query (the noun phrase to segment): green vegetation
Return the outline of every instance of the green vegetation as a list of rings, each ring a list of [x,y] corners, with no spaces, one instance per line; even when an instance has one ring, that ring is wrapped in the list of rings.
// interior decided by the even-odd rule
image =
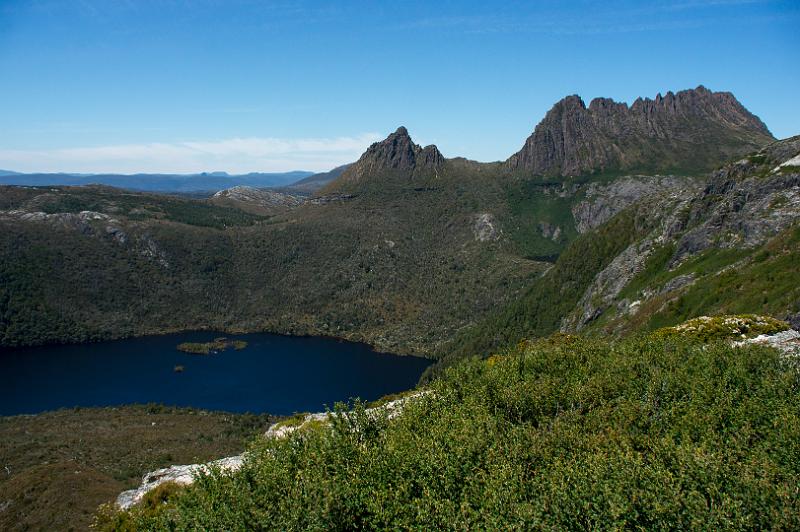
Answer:
[[[674,255],[674,246],[670,244],[655,249],[648,259],[644,269],[623,288],[616,300],[643,300],[632,314],[620,313],[613,305],[591,323],[585,332],[624,335],[643,330],[653,330],[673,326],[702,315],[750,314],[755,313],[788,318],[800,312],[800,270],[796,266],[800,260],[800,225],[794,225],[781,232],[758,248],[709,249],[689,257],[671,270],[667,268]],[[667,290],[667,283],[679,276],[691,276],[691,282]]]
[[[218,344],[214,342],[200,343],[195,343],[185,342],[177,345],[176,349],[180,351],[192,354],[198,354],[207,355],[214,351],[224,350],[227,344]]]
[[[645,326],[651,330],[677,324],[694,317],[704,315],[753,313],[779,315],[800,312],[800,253],[800,226],[794,226],[776,236],[759,249],[738,251],[711,251],[687,262],[675,271],[697,271],[701,279],[685,289],[673,299],[666,301],[656,300],[657,305],[644,309]],[[734,269],[723,266],[741,260]],[[701,270],[696,265],[707,265],[711,263],[715,265]]]
[[[168,504],[172,502],[186,487],[174,482],[165,482],[145,494],[141,502],[129,512],[119,512],[113,503],[108,503],[100,506],[91,524],[93,530],[99,530],[121,532],[133,532],[137,530],[136,522],[140,520],[157,520],[162,513],[169,510]]]
[[[180,343],[176,348],[180,351],[192,354],[197,354],[206,355],[223,351],[229,348],[240,350],[246,348],[248,342],[241,340],[231,340],[223,337],[217,338],[210,342],[199,343],[189,342]]]
[[[254,215],[235,208],[214,205],[205,201],[167,195],[129,192],[109,187],[91,186],[87,187],[39,187],[30,189],[33,195],[38,192],[37,208],[46,213],[78,213],[82,211],[94,211],[116,216],[124,216],[132,220],[160,219],[193,226],[221,229],[228,227],[252,225],[265,217]]]
[[[415,394],[417,390],[408,390],[406,391],[390,394],[385,395],[381,397],[374,401],[369,402],[366,406],[369,408],[375,408],[383,406],[393,401],[406,398],[411,395]]]
[[[392,420],[366,415],[364,405],[356,405],[354,415],[335,416],[332,424],[279,440],[256,441],[251,448],[252,459],[235,475],[210,474],[185,490],[170,495],[156,510],[101,517],[100,525],[127,521],[136,529],[538,529],[561,530],[590,529],[797,529],[800,525],[800,411],[800,382],[795,369],[775,350],[758,346],[735,348],[719,341],[705,344],[682,338],[635,337],[618,343],[560,335],[551,339],[521,343],[488,361],[472,359],[459,363],[430,385],[433,392],[409,403],[401,415]]]
[[[625,288],[621,293],[621,297],[634,297],[642,289],[648,287],[661,287],[670,280],[682,275],[690,274],[699,277],[716,273],[726,267],[748,256],[753,251],[746,249],[711,249],[703,252],[685,261],[673,270],[667,268],[669,262],[673,257],[675,250],[674,244],[670,243],[655,250],[648,259],[645,269],[636,276]]]
[[[250,464],[230,478],[215,473],[187,489],[166,486],[152,493],[141,507],[122,515],[105,506],[98,518],[99,528],[126,529],[610,528],[715,529],[798,528],[798,379],[774,351],[761,347],[734,348],[718,340],[781,330],[785,323],[753,316],[700,320],[678,329],[662,329],[701,315],[764,313],[786,318],[800,310],[800,228],[796,225],[754,249],[792,214],[792,180],[771,172],[796,147],[777,142],[763,158],[725,169],[701,192],[677,188],[618,210],[636,198],[600,196],[593,215],[618,213],[600,227],[578,236],[571,211],[589,183],[613,180],[616,170],[556,181],[509,174],[504,165],[450,159],[431,173],[389,168],[331,190],[348,193],[266,217],[202,201],[94,187],[2,188],[0,204],[0,346],[100,339],[192,329],[322,334],[367,341],[394,353],[432,353],[442,360],[427,376],[432,394],[409,401],[404,414],[392,420],[365,413],[367,405],[357,404],[355,414],[310,423],[287,439],[253,443]],[[0,481],[0,528],[84,526],[93,507],[133,484],[142,473],[168,464],[196,462],[239,452],[246,422],[200,413],[144,411],[104,409],[0,420],[0,456],[13,473]],[[740,150],[711,137],[709,150],[665,145],[643,145],[635,156],[645,168],[691,173]],[[635,334],[624,340],[555,335],[546,340],[524,341],[570,328],[575,316],[586,316],[590,333]],[[245,342],[220,339],[177,347],[196,353],[245,348]],[[649,242],[659,242],[640,270],[642,254]],[[757,186],[735,188],[752,177],[765,178]],[[304,423],[305,415],[284,420],[286,427]],[[613,275],[596,276],[614,262]],[[628,248],[622,267],[613,260]],[[78,215],[88,209],[106,216]]]
[[[489,212],[499,220],[506,207],[502,184],[466,165],[429,182],[400,182],[367,190],[346,201],[304,206],[264,221],[238,225],[229,220],[224,229],[183,223],[171,211],[174,201],[198,211],[222,214],[224,210],[207,211],[202,202],[95,187],[44,189],[4,188],[0,203],[4,210],[54,211],[93,208],[117,221],[94,220],[78,225],[0,217],[0,345],[8,346],[63,342],[79,342],[194,329],[212,329],[231,333],[266,330],[289,334],[323,334],[372,343],[386,351],[423,354],[465,325],[507,301],[548,265],[519,257],[507,240],[478,242],[473,229],[478,213]],[[123,242],[107,230],[111,225],[126,235]]]
[[[507,190],[507,199],[510,216],[504,224],[517,251],[521,256],[534,260],[552,261],[556,259],[567,243],[578,237],[570,207],[574,200],[571,196],[560,197],[561,183],[544,183],[539,180],[519,180],[510,185]],[[542,229],[547,226],[553,231],[558,228],[558,236],[543,234]]]
[[[583,235],[573,242],[559,257],[552,269],[533,283],[530,289],[507,307],[492,315],[476,326],[461,333],[452,344],[448,344],[440,352],[442,363],[429,369],[425,378],[433,377],[441,368],[454,360],[476,354],[486,355],[499,346],[512,344],[525,337],[541,337],[558,330],[563,317],[571,312],[597,273],[610,263],[612,259],[645,231],[645,225],[636,223],[635,214],[631,211],[624,211],[605,224],[595,232]]]
[[[156,405],[142,405],[108,408],[87,408],[65,409],[32,416],[0,417],[0,508],[0,530],[86,530],[98,505],[115,499],[121,491],[137,486],[145,473],[168,465],[196,463],[240,453],[246,442],[264,430],[274,418],[267,415],[241,415]]]

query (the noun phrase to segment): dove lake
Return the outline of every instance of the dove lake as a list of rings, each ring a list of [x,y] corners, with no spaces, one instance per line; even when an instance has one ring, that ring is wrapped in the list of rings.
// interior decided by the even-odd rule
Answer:
[[[62,408],[122,405],[136,403],[151,403],[235,412],[268,413],[281,415],[332,408],[336,402],[357,398],[368,401],[412,388],[431,361],[423,358],[379,353],[367,345],[322,337],[295,337],[262,333],[230,335],[206,331],[199,331],[128,339],[106,342],[6,349],[0,351],[0,415],[30,414]],[[236,341],[247,342],[244,349],[229,348],[204,355],[178,351],[177,346],[183,343],[204,344],[224,335],[231,345]]]

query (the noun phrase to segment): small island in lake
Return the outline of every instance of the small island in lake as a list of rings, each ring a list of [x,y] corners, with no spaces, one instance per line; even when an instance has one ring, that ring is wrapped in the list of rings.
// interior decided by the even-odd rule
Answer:
[[[223,351],[229,348],[240,350],[247,347],[247,342],[242,340],[230,340],[224,337],[219,337],[210,342],[201,343],[189,342],[185,342],[178,345],[177,349],[186,353],[195,354],[206,355]]]

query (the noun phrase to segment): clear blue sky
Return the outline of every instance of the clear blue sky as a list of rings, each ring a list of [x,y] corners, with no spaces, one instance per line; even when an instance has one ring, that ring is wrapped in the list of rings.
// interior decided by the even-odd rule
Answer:
[[[729,0],[525,2],[446,1],[428,2],[343,2],[216,0],[48,0],[30,1],[0,0],[0,168],[25,171],[242,171],[319,170],[354,159],[370,143],[404,124],[418,143],[436,143],[446,156],[464,156],[479,160],[501,160],[517,150],[554,101],[576,92],[587,101],[600,95],[631,103],[635,98],[704,85],[713,90],[730,90],[780,138],[800,133],[800,3],[796,0]]]

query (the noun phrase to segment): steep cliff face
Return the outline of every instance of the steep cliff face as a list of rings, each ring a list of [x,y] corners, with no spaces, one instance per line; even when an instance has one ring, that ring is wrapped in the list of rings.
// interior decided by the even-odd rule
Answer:
[[[628,176],[607,182],[547,184],[569,193],[574,188],[571,212],[579,236],[567,245],[551,268],[511,304],[461,333],[442,353],[443,361],[434,371],[460,357],[495,352],[498,345],[516,343],[520,338],[545,336],[557,330],[571,332],[588,330],[616,335],[673,325],[697,316],[727,314],[764,314],[774,316],[800,327],[800,203],[800,136],[772,143],[701,178],[666,176]]]
[[[713,169],[722,160],[729,159],[760,148],[774,139],[762,121],[743,107],[733,95],[727,92],[713,92],[701,86],[695,89],[659,95],[654,99],[638,99],[630,106],[605,98],[594,99],[587,108],[582,99],[575,95],[566,97],[555,105],[537,126],[520,151],[510,157],[506,163],[509,170],[527,175],[556,176],[577,176],[595,172],[621,171],[701,173]]]
[[[800,160],[793,162],[800,153],[800,136],[770,144],[758,152],[715,171],[703,187],[685,186],[643,197],[639,205],[640,217],[659,221],[647,235],[632,244],[595,277],[573,312],[562,321],[562,330],[582,330],[603,315],[611,330],[649,322],[674,321],[703,312],[769,312],[795,323],[800,307],[797,261],[800,213]],[[583,203],[608,203],[601,193]],[[616,183],[604,188],[613,189]]]
[[[325,189],[326,192],[337,191],[366,183],[371,179],[427,177],[434,176],[445,160],[435,145],[422,147],[414,143],[405,127],[400,126],[397,130],[382,141],[372,144],[360,158],[343,172],[341,176]]]

